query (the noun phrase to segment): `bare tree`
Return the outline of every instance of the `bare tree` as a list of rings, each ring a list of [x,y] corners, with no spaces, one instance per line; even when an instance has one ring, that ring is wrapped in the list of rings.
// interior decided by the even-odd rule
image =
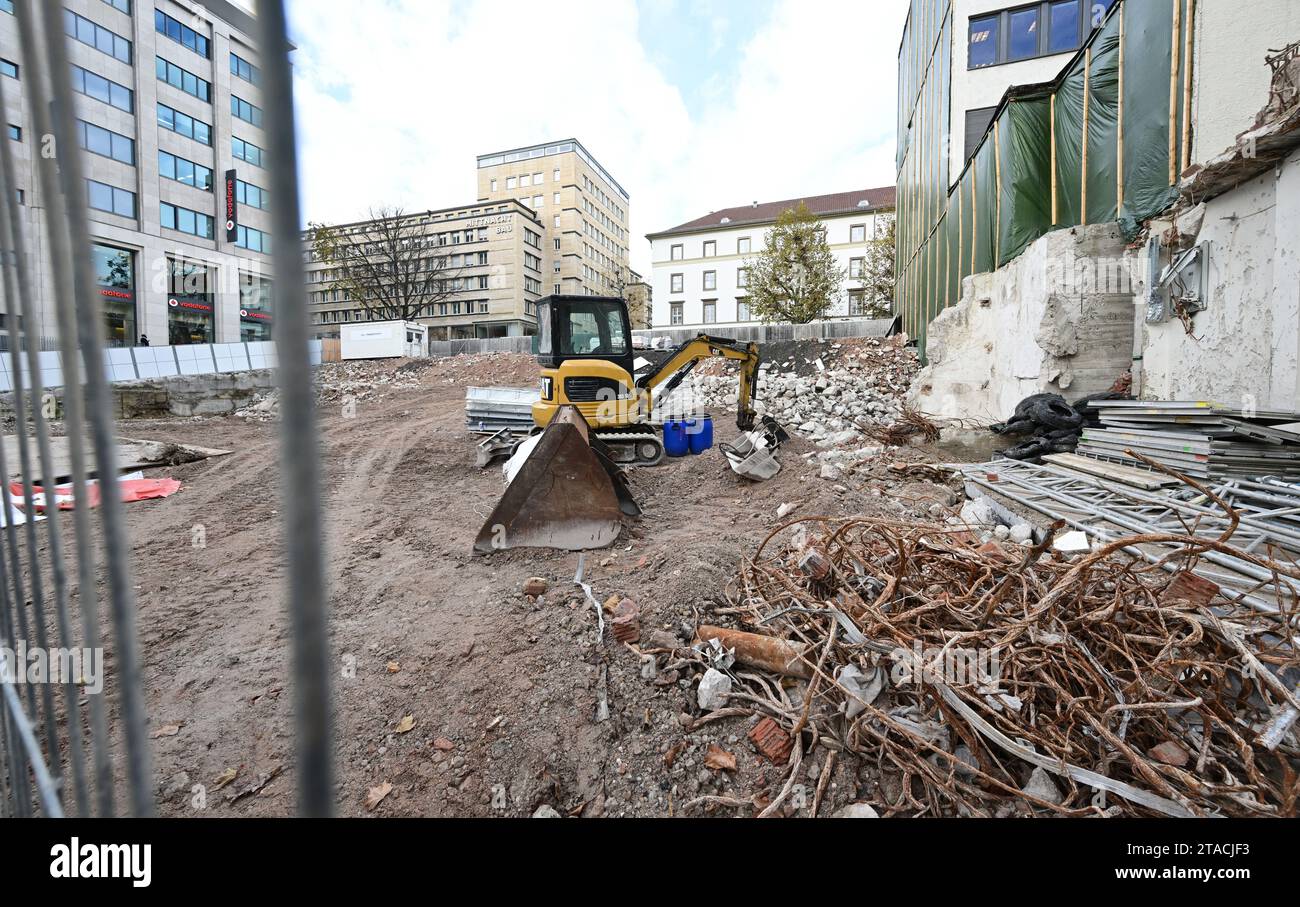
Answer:
[[[430,231],[421,214],[408,214],[398,207],[382,207],[370,210],[370,219],[359,224],[334,227],[318,224],[308,225],[309,241],[316,259],[331,264],[333,279],[327,283],[331,289],[340,290],[348,300],[360,306],[376,320],[411,320],[432,314],[433,306],[458,294],[462,289],[461,268],[451,265],[451,247],[438,244],[437,234]]]

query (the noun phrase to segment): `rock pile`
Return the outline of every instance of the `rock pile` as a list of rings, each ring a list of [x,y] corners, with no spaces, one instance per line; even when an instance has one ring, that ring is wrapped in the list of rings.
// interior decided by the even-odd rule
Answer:
[[[318,403],[330,403],[348,400],[359,401],[369,399],[381,399],[386,391],[421,387],[420,369],[408,367],[410,363],[424,363],[432,360],[406,359],[380,359],[324,363],[317,368],[314,374]]]
[[[776,418],[784,427],[826,447],[839,448],[867,443],[857,425],[889,425],[901,415],[909,383],[919,367],[915,354],[899,337],[885,339],[859,338],[828,342],[785,343],[772,350],[765,346],[756,411]],[[668,409],[660,405],[660,412],[691,412],[693,404],[703,408],[735,410],[737,390],[736,365],[711,363],[675,392]]]

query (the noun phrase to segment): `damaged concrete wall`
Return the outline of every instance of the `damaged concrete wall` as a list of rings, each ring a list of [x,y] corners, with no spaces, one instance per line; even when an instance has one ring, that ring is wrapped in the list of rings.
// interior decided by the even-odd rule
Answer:
[[[941,313],[930,325],[926,350],[929,363],[912,382],[909,404],[936,417],[974,419],[985,423],[1004,420],[1020,400],[1034,393],[1053,392],[1072,400],[1108,389],[1130,366],[1133,349],[1133,290],[1123,237],[1115,223],[1062,230],[1042,236],[1014,261],[996,272],[975,275],[964,281],[962,301]]]
[[[1244,10],[1241,0],[1197,0],[1193,74],[1192,163],[1202,163],[1233,144],[1238,134],[1252,127],[1257,112],[1269,95],[1271,72],[1264,60],[1269,53],[1300,39],[1300,4],[1293,0],[1250,0]]]
[[[1177,318],[1155,325],[1144,324],[1140,396],[1149,399],[1211,399],[1232,406],[1255,404],[1258,408],[1300,410],[1300,372],[1296,363],[1300,345],[1300,152],[1295,152],[1280,166],[1210,201],[1197,211],[1200,223],[1191,242],[1208,244],[1209,266],[1205,309],[1191,316],[1188,326]]]

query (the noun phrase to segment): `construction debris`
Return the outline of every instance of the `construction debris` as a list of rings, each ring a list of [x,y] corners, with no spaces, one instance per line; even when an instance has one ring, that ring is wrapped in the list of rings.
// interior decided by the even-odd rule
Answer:
[[[902,415],[908,387],[919,366],[915,354],[900,336],[886,339],[855,338],[829,342],[802,341],[763,343],[756,409],[811,440],[842,445],[861,441],[862,425],[891,424]],[[665,411],[695,412],[697,408],[736,408],[736,382],[727,365],[712,362],[700,367],[669,403],[655,405]]]
[[[1165,532],[1174,550],[1158,565],[1128,553],[1143,537],[1117,537],[1087,554],[1064,558],[1042,544],[1012,558],[978,542],[967,529],[878,520],[810,517],[779,527],[742,565],[725,612],[764,634],[702,626],[698,635],[735,648],[737,660],[767,673],[735,672],[730,701],[765,717],[750,738],[770,739],[776,726],[796,739],[788,786],[817,748],[853,755],[903,779],[891,795],[868,804],[886,815],[1006,815],[1008,801],[1022,810],[1074,815],[1262,816],[1296,814],[1300,745],[1292,724],[1272,751],[1261,736],[1295,707],[1300,666],[1294,642],[1296,595],[1279,596],[1271,614],[1207,592],[1204,582],[1186,576],[1208,552],[1228,552],[1282,577],[1300,579],[1300,566],[1236,548],[1231,537]],[[817,581],[795,566],[808,543],[826,553],[833,569]],[[799,695],[781,687],[789,658],[808,681]],[[771,814],[784,798],[777,796],[759,814]],[[779,657],[753,658],[779,647]]]
[[[1099,408],[1101,427],[1084,429],[1077,453],[1130,466],[1144,466],[1135,452],[1191,477],[1203,478],[1274,476],[1300,478],[1300,413],[1267,411],[1245,412],[1208,401],[1114,401]]]
[[[1027,437],[1027,439],[1001,452],[1003,456],[1013,459],[1030,459],[1053,453],[1074,451],[1083,423],[1083,416],[1072,407],[1058,394],[1044,393],[1028,396],[1017,405],[1011,418],[1007,422],[990,426],[993,432],[1000,435]]]
[[[527,435],[533,427],[532,405],[540,399],[540,393],[537,389],[510,387],[471,387],[466,388],[466,426],[473,432],[495,434],[504,428],[521,435]]]

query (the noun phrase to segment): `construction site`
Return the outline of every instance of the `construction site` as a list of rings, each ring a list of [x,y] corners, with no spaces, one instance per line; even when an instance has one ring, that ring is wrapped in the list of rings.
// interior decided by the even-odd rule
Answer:
[[[690,819],[806,818],[1244,820],[1300,816],[1300,37],[1289,4],[1262,0],[1243,18],[1224,0],[1060,0],[1007,9],[979,0],[909,0],[898,61],[897,186],[724,208],[653,234],[648,278],[627,266],[625,191],[576,139],[478,156],[476,202],[324,226],[302,216],[286,9],[273,1],[210,26],[211,41],[258,43],[262,69],[230,50],[231,76],[259,89],[268,112],[232,94],[232,117],[267,129],[264,174],[275,208],[228,170],[222,234],[207,257],[164,253],[160,282],[143,288],[149,252],[103,218],[94,125],[41,98],[94,97],[93,73],[69,64],[68,44],[117,47],[81,6],[62,15],[22,0],[12,7],[31,133],[86,151],[43,160],[0,142],[0,473],[0,814],[8,817]],[[210,62],[210,38],[158,8],[155,34]],[[1163,837],[1138,846],[1133,822],[1054,823],[1132,836],[1126,857],[1159,859]],[[1177,878],[1243,866],[1222,848]],[[188,76],[159,54],[157,80],[185,94]],[[162,200],[163,223],[140,228],[184,232],[184,211]],[[1250,57],[1233,80],[1226,43]],[[180,279],[233,274],[227,287]],[[20,69],[0,80],[0,111]],[[158,118],[174,134],[187,114]]]
[[[609,544],[583,551],[525,547],[474,553],[475,538],[505,490],[500,461],[480,466],[474,454],[486,431],[473,414],[484,388],[536,393],[537,359],[516,353],[322,363],[314,374],[320,429],[339,812],[346,815],[431,816],[1269,816],[1295,813],[1294,663],[1285,622],[1297,567],[1275,547],[1289,537],[1267,512],[1295,490],[1214,489],[1157,472],[1099,465],[1105,476],[1008,460],[974,463],[993,446],[968,426],[939,426],[905,405],[917,358],[900,337],[785,342],[760,367],[759,406],[794,429],[778,449],[780,471],[763,481],[737,475],[718,448],[620,471],[639,509]],[[120,431],[201,452],[199,459],[145,470],[149,478],[175,479],[182,492],[127,506],[157,801],[161,815],[281,815],[294,810],[293,720],[286,650],[285,555],[277,536],[279,392],[253,389],[221,415],[129,419]],[[683,387],[723,434],[733,420],[737,366],[718,362]],[[1107,499],[1094,510],[1078,509],[1087,493]],[[1168,501],[1168,516],[1151,515],[1155,498]],[[1109,510],[1140,510],[1130,525]]]

